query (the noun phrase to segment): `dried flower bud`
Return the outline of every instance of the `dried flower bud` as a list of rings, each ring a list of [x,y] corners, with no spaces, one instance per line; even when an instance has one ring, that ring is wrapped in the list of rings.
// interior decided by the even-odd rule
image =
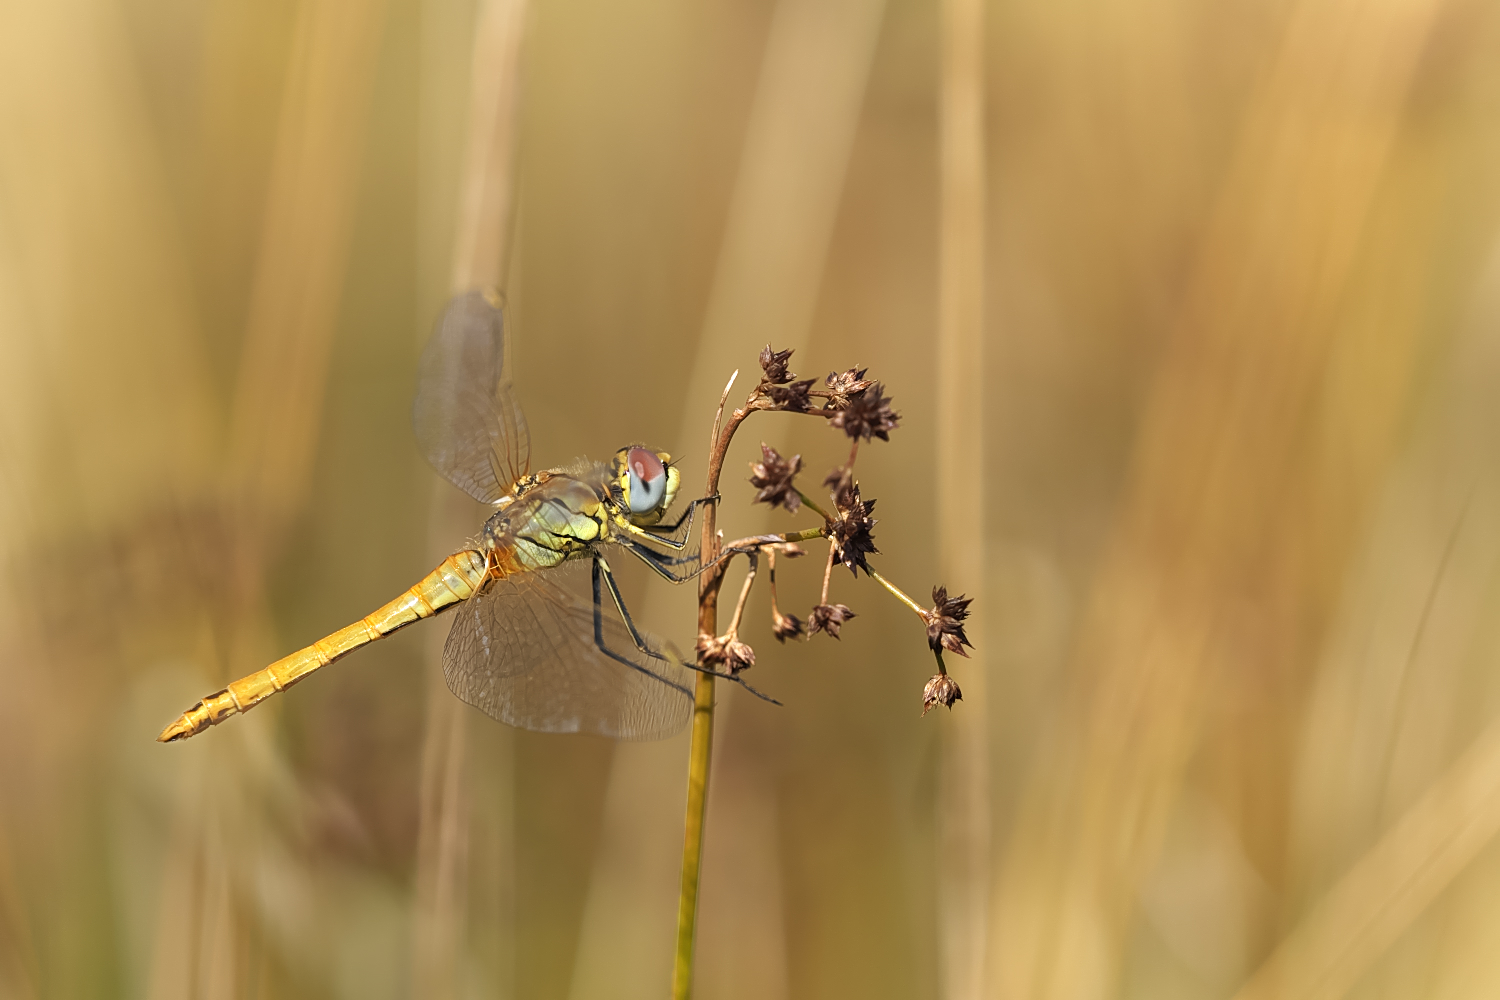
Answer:
[[[724,637],[715,637],[700,633],[694,646],[701,666],[711,666],[724,663],[726,657],[726,641]]]
[[[764,381],[769,384],[776,385],[784,383],[796,378],[795,374],[789,373],[787,363],[794,350],[790,349],[777,352],[773,350],[768,343],[763,349],[759,357],[759,361],[764,373]]]
[[[773,632],[778,641],[784,643],[786,639],[799,637],[804,634],[804,623],[794,615],[781,613],[773,610]]]
[[[848,490],[852,485],[852,465],[843,465],[832,470],[825,478],[822,485],[826,487],[832,495],[837,496]]]
[[[763,459],[761,463],[751,463],[750,484],[759,489],[752,502],[764,502],[773,507],[784,506],[787,511],[794,514],[800,509],[801,499],[794,486],[793,479],[803,466],[800,454],[786,460],[774,449],[763,442],[761,446]]]
[[[858,567],[870,572],[865,556],[878,552],[870,531],[878,521],[869,516],[877,501],[861,501],[858,483],[855,483],[835,496],[836,514],[830,521],[828,527],[829,536],[835,545],[837,558],[857,576]]]
[[[932,677],[925,685],[923,695],[923,716],[934,706],[940,704],[950,709],[954,703],[962,698],[961,690],[955,681],[946,673],[941,673]]]
[[[825,381],[830,396],[827,409],[845,409],[852,398],[863,393],[874,381],[863,378],[868,369],[850,369],[843,373],[830,373]]]
[[[846,606],[841,604],[833,605],[819,604],[812,609],[808,624],[808,636],[822,631],[836,639],[840,638],[841,624],[857,616]]]
[[[927,633],[931,649],[935,652],[945,650],[965,657],[969,654],[964,650],[964,646],[972,647],[965,634],[963,622],[970,614],[968,608],[972,600],[961,595],[949,600],[945,587],[935,586],[933,590],[934,608],[930,611],[923,611],[922,615],[927,624]]]
[[[789,558],[798,558],[806,555],[806,550],[799,544],[795,542],[786,542],[771,546],[772,550],[781,554]]]
[[[737,639],[731,639],[725,645],[725,665],[731,674],[736,674],[754,665],[755,659],[754,650],[747,644]]]
[[[898,427],[899,415],[890,408],[891,399],[883,396],[883,387],[877,382],[872,387],[849,399],[846,406],[833,412],[828,418],[831,425],[841,429],[851,438],[869,440],[872,436],[888,442],[888,432]]]
[[[813,380],[804,380],[785,385],[769,385],[764,390],[765,394],[776,404],[779,409],[795,412],[807,412],[811,407],[811,400],[808,394]]]
[[[695,644],[695,649],[698,654],[700,665],[707,667],[722,665],[730,674],[736,674],[754,664],[755,656],[753,649],[747,644],[740,641],[731,634],[717,637],[700,634]]]

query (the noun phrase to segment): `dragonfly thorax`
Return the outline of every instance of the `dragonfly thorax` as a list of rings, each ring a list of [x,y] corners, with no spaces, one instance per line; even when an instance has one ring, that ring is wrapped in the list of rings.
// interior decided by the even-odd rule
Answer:
[[[482,540],[500,577],[514,572],[546,569],[585,555],[608,536],[612,513],[607,483],[608,467],[596,466],[588,470],[540,473],[518,483],[503,505],[486,521]]]

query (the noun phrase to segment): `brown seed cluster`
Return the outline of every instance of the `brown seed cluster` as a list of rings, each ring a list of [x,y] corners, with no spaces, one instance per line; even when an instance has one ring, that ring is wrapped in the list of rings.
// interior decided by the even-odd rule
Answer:
[[[794,486],[793,479],[802,467],[801,455],[795,455],[788,460],[762,441],[762,462],[750,464],[751,473],[750,484],[759,490],[751,502],[766,503],[773,507],[782,506],[790,513],[794,514],[801,508],[801,499]]]
[[[836,515],[827,523],[829,536],[837,547],[837,559],[857,576],[860,567],[868,573],[869,568],[866,557],[879,551],[874,544],[871,529],[879,522],[869,516],[876,504],[876,500],[862,501],[858,484],[854,483],[835,496]]]
[[[755,654],[753,648],[732,635],[715,637],[700,635],[694,647],[699,656],[699,662],[706,666],[721,666],[731,675],[737,675],[755,663]]]
[[[805,631],[804,623],[795,615],[783,613],[779,611],[773,611],[773,633],[778,641],[784,643],[787,639],[796,638],[803,635]]]
[[[945,586],[934,586],[932,594],[935,606],[929,611],[923,612],[923,617],[927,624],[927,634],[930,647],[935,653],[944,650],[966,657],[965,646],[973,648],[965,634],[963,622],[969,615],[969,605],[973,602],[962,595],[949,599]]]
[[[848,437],[857,440],[870,440],[873,436],[883,441],[889,441],[889,432],[898,426],[900,416],[891,409],[891,400],[883,395],[883,386],[876,383],[848,397],[846,405],[829,415],[829,425],[843,430]]]
[[[864,378],[868,369],[851,369],[841,373],[830,373],[824,382],[829,393],[829,407],[836,409],[848,408],[851,398],[861,394],[875,383]]]
[[[813,406],[809,394],[813,380],[795,381],[788,385],[770,385],[765,388],[766,395],[781,409],[794,412],[809,412]]]
[[[857,616],[844,604],[819,604],[812,609],[808,624],[808,637],[821,631],[836,639],[840,638],[841,624]]]
[[[763,378],[765,383],[773,385],[783,384],[796,378],[795,374],[788,372],[788,361],[794,350],[773,351],[768,343],[763,349],[759,358],[759,362],[763,370]]]
[[[789,367],[792,349],[776,351],[767,343],[759,358],[763,376],[750,402],[757,408],[810,413],[824,417],[851,442],[848,460],[823,479],[833,498],[832,513],[825,514],[821,533],[831,542],[830,561],[824,575],[822,598],[805,622],[775,607],[774,560],[771,573],[773,634],[779,641],[822,633],[838,639],[842,625],[856,615],[844,604],[829,603],[829,574],[834,563],[841,563],[857,577],[861,568],[913,608],[915,604],[905,594],[870,568],[868,557],[879,553],[873,538],[875,500],[864,501],[853,472],[861,443],[877,439],[885,442],[901,422],[881,382],[867,377],[869,369],[857,367],[829,373],[817,389],[812,379],[799,380]],[[957,683],[947,674],[942,657],[945,652],[967,657],[973,646],[965,632],[972,600],[963,595],[950,597],[944,585],[932,589],[933,607],[918,610],[940,671],[923,686],[923,715],[936,704],[949,708],[963,696]],[[750,483],[757,491],[752,502],[784,507],[793,514],[814,501],[804,501],[793,481],[803,468],[802,455],[786,458],[763,441],[761,461],[750,463]],[[736,639],[732,628],[729,636],[699,641],[706,662],[721,663],[734,674],[755,662],[753,650]]]
[[[923,700],[923,716],[934,706],[940,704],[950,709],[955,702],[961,700],[962,696],[961,691],[957,683],[946,673],[941,673],[932,677],[924,687]]]

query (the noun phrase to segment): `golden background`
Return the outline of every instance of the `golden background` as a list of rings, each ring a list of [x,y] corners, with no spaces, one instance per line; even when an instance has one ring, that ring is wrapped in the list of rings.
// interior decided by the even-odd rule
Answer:
[[[159,728],[201,695],[363,615],[417,580],[483,518],[421,462],[408,422],[417,352],[451,288],[481,279],[505,286],[514,373],[541,467],[644,440],[683,457],[686,491],[701,482],[714,400],[735,367],[747,392],[761,345],[791,346],[804,377],[867,364],[904,416],[891,441],[862,447],[858,478],[877,507],[878,567],[923,601],[934,582],[974,595],[973,660],[950,662],[966,700],[920,718],[930,661],[917,620],[867,580],[835,575],[833,597],[858,612],[839,640],[777,646],[759,586],[745,636],[760,655],[750,679],[786,707],[723,694],[708,820],[697,995],[714,998],[1461,998],[1500,992],[1500,624],[1500,7],[1477,0],[1021,0],[984,6],[888,0],[58,0],[0,8],[0,997],[654,998],[667,992],[679,860],[687,738],[637,746],[507,731],[447,696],[435,664],[445,625],[431,622],[359,653],[256,712],[179,746],[153,743]],[[727,464],[722,522],[729,535],[810,524],[750,506],[745,467],[762,439],[807,459],[806,487],[846,456],[842,438],[805,418],[771,414],[747,423]],[[650,627],[690,647],[693,597],[626,571],[623,583]],[[943,141],[965,78],[982,90],[983,158]],[[822,554],[778,568],[784,607],[803,615],[815,600]],[[985,30],[972,66],[941,40],[965,9]]]

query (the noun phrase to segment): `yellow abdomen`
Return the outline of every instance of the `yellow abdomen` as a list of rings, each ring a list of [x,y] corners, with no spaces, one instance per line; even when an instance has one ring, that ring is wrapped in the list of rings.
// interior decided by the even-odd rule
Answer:
[[[226,689],[203,699],[163,730],[158,741],[171,742],[193,736],[235,714],[246,712],[258,703],[360,647],[384,637],[420,619],[430,617],[469,598],[484,585],[487,576],[506,577],[517,569],[512,554],[497,551],[489,562],[478,550],[465,550],[451,556],[409,590],[370,615],[250,675],[233,682]]]

